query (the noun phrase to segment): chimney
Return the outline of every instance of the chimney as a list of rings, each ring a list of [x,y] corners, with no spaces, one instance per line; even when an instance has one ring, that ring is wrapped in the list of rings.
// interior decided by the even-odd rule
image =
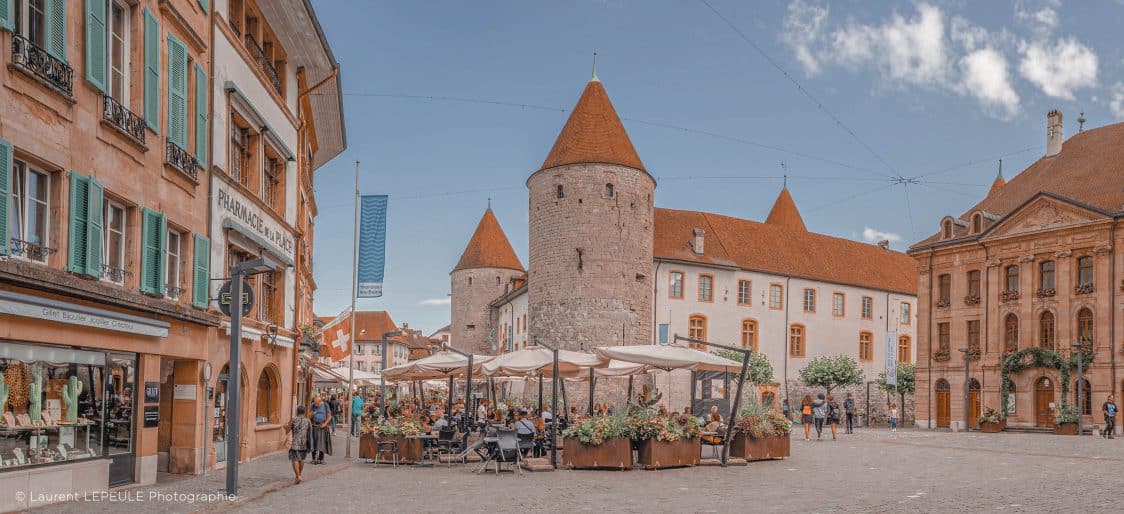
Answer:
[[[889,248],[889,240],[882,240],[877,243],[877,244],[880,248],[888,250]]]
[[[692,244],[692,249],[696,254],[701,255],[704,253],[704,241],[705,231],[700,228],[694,228],[693,231],[694,236]]]
[[[1050,157],[1059,154],[1062,148],[1063,136],[1062,113],[1060,110],[1054,109],[1047,114],[1047,125],[1046,129],[1047,141],[1046,157]]]

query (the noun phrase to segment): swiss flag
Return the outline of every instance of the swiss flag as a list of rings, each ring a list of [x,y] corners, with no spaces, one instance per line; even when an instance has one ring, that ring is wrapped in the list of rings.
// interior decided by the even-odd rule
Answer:
[[[329,356],[332,361],[336,362],[346,358],[352,353],[351,320],[351,313],[349,308],[324,326],[321,331],[323,344],[322,345],[321,354]]]

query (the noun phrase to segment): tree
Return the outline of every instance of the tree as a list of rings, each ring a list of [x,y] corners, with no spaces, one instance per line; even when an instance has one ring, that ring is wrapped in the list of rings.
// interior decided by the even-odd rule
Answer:
[[[886,383],[886,374],[884,371],[880,373],[877,380],[877,384],[879,388],[889,393],[897,393],[900,397],[901,405],[904,412],[905,399],[905,395],[910,394],[914,394],[916,385],[915,380],[915,367],[911,364],[899,364],[897,370],[897,386],[891,386]],[[889,407],[890,397],[891,396],[887,395],[887,407]]]
[[[858,385],[863,383],[863,372],[856,361],[852,357],[844,355],[815,357],[810,363],[798,372],[804,384],[811,387],[824,387],[829,396],[832,390],[838,387],[849,385]]]
[[[763,354],[758,352],[753,352],[750,357],[748,373],[748,382],[755,384],[768,384],[774,382],[774,370],[767,357]],[[725,349],[721,349],[714,352],[718,356],[732,360],[741,363],[743,360],[743,353]],[[736,383],[739,377],[738,373],[734,373],[733,381]]]

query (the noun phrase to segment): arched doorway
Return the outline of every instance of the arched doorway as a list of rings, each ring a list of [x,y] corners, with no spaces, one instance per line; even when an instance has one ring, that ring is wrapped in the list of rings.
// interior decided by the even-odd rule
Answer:
[[[951,407],[950,390],[950,385],[948,381],[942,378],[938,380],[935,386],[936,420],[936,426],[939,428],[946,428],[950,427],[951,418],[950,405]]]
[[[980,395],[981,387],[979,381],[972,377],[969,382],[969,412],[968,419],[971,428],[978,428],[979,424],[978,420],[981,413]]]
[[[1054,421],[1051,410],[1051,405],[1054,401],[1054,385],[1051,379],[1047,377],[1042,377],[1036,382],[1035,391],[1035,424],[1039,427],[1054,427]]]

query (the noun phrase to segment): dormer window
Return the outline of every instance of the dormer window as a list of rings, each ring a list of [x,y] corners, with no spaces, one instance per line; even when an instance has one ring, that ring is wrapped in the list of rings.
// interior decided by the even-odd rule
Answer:
[[[951,239],[953,236],[953,224],[951,220],[945,220],[942,224],[942,239]]]
[[[972,217],[971,226],[973,234],[979,234],[982,230],[982,214],[976,212]]]

